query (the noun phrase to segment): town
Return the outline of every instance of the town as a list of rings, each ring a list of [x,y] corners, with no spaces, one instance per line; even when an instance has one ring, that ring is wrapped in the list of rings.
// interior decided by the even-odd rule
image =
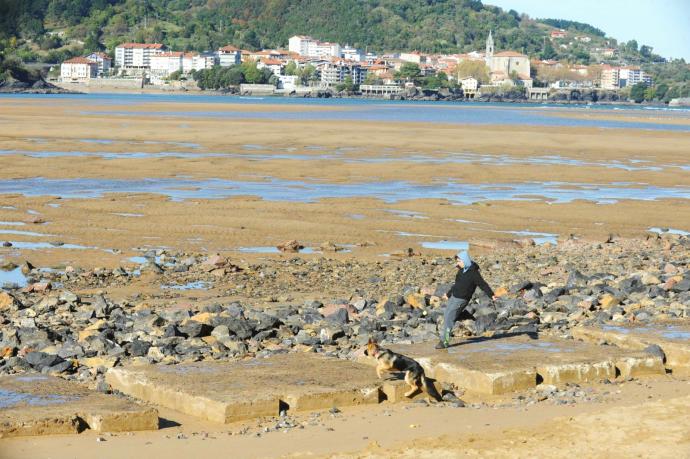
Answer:
[[[602,64],[580,65],[548,59],[538,59],[513,50],[496,50],[493,37],[489,31],[484,52],[474,51],[463,54],[428,54],[412,51],[379,55],[346,45],[321,41],[310,36],[296,35],[290,38],[287,49],[244,50],[230,45],[222,47],[213,52],[196,53],[171,50],[159,43],[122,43],[114,49],[114,60],[107,53],[97,52],[66,60],[61,64],[58,81],[63,84],[78,83],[111,88],[143,88],[145,84],[155,88],[182,89],[223,89],[219,85],[197,84],[200,72],[242,65],[254,72],[245,72],[228,82],[243,94],[307,94],[317,90],[333,90],[350,94],[356,92],[364,96],[397,98],[407,90],[419,87],[426,89],[453,88],[465,99],[473,99],[482,94],[509,89],[531,100],[546,100],[557,91],[574,92],[597,89],[614,92],[631,86],[653,87],[652,78],[638,66],[628,65],[615,66],[605,63],[606,59],[615,57],[617,50],[613,48],[595,49]],[[550,40],[567,40],[568,31],[553,30]],[[587,42],[588,36],[573,36],[573,40]]]

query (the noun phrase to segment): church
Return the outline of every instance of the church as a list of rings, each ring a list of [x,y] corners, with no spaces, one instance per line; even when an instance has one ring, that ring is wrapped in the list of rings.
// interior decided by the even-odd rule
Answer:
[[[486,42],[485,59],[486,64],[489,69],[492,84],[515,84],[510,75],[515,72],[521,84],[527,87],[532,87],[532,80],[530,76],[530,61],[528,56],[514,51],[503,51],[495,54],[492,32],[490,31]]]

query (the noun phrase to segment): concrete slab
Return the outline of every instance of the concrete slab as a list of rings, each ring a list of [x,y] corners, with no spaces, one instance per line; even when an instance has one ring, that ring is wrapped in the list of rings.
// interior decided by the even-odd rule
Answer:
[[[265,416],[277,416],[283,407],[298,411],[326,409],[336,406],[346,406],[377,403],[381,401],[380,383],[371,367],[353,362],[323,357],[315,354],[304,354],[292,353],[273,356],[269,358],[237,362],[199,362],[168,366],[156,365],[116,368],[107,371],[106,380],[113,388],[140,399],[212,421],[222,423],[227,423]]]
[[[469,391],[486,394],[499,394],[533,388],[539,383],[550,384],[579,383],[604,379],[613,379],[619,374],[625,377],[649,374],[663,374],[664,370],[661,359],[640,351],[623,350],[615,347],[599,346],[572,340],[566,340],[542,336],[535,340],[526,335],[519,335],[459,341],[446,350],[436,350],[433,343],[423,343],[411,345],[393,346],[393,350],[414,358],[419,361],[429,376],[443,383],[450,383]]]
[[[598,343],[603,342],[629,349],[643,349],[652,344],[659,345],[666,355],[666,367],[677,375],[690,376],[690,321],[686,320],[678,321],[640,325],[605,325],[598,327],[578,327],[573,329],[573,336],[584,341]]]
[[[158,414],[156,409],[141,406],[124,399],[91,391],[77,384],[55,377],[38,374],[0,376],[0,437],[77,433],[87,428],[100,432],[109,432],[153,430],[158,428]]]

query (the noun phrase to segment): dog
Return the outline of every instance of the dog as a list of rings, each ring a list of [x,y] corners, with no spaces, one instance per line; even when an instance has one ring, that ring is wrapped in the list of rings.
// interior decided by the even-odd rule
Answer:
[[[423,391],[431,398],[437,401],[442,399],[433,384],[429,382],[422,367],[418,362],[411,358],[380,347],[375,340],[370,338],[367,344],[365,354],[376,359],[377,363],[376,372],[379,379],[383,379],[382,371],[397,372],[405,372],[404,380],[410,388],[404,395],[409,398],[419,391]]]

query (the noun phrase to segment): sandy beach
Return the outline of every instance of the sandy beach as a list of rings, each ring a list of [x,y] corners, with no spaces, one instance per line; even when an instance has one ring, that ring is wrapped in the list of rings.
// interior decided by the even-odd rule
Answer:
[[[104,316],[79,316],[96,328],[76,328],[66,319],[102,296],[133,325],[148,314],[184,313],[184,321],[242,303],[248,316],[283,308],[305,318],[318,309],[319,321],[328,319],[325,310],[364,301],[364,311],[350,311],[347,337],[324,344],[295,343],[308,331],[317,337],[320,328],[303,322],[248,336],[244,350],[233,355],[229,346],[242,347],[233,336],[226,349],[209,332],[203,337],[173,335],[174,345],[213,346],[213,352],[194,359],[252,358],[263,352],[292,350],[350,356],[361,347],[365,318],[379,319],[388,297],[401,308],[420,294],[425,312],[405,308],[403,319],[392,315],[375,331],[409,341],[434,336],[441,300],[434,290],[453,276],[450,256],[467,242],[493,283],[520,309],[510,326],[537,325],[554,336],[572,340],[571,326],[586,320],[646,321],[641,309],[662,311],[647,316],[665,320],[686,318],[687,232],[690,231],[690,116],[633,109],[590,113],[563,108],[467,106],[467,110],[509,112],[509,116],[640,123],[647,128],[394,121],[325,118],[363,110],[356,105],[116,98],[0,98],[0,261],[7,269],[38,277],[41,272],[54,274],[52,291],[24,288],[0,298],[0,323],[21,334],[25,323],[60,320],[61,342],[44,347],[48,353],[78,336],[91,359],[98,351],[89,351],[80,334],[98,335],[124,358],[134,335],[157,340],[170,331],[156,321],[155,328],[124,332],[114,324],[108,333]],[[282,418],[262,418],[222,426],[159,406],[160,430],[105,434],[54,435],[0,439],[0,458],[185,457],[234,453],[235,457],[690,457],[690,402],[687,375],[670,372],[625,379],[614,372],[610,377],[563,387],[581,395],[541,398],[538,386],[525,396],[515,393],[487,396],[455,388],[467,407],[387,402],[288,415],[293,429],[273,428]],[[106,370],[74,361],[81,382],[93,388]],[[137,356],[160,365],[178,363],[176,354]],[[275,247],[285,241],[297,240],[306,250],[280,253]],[[22,359],[29,350],[16,345],[1,358]],[[627,274],[647,275],[643,288],[625,283]],[[573,265],[588,275],[581,285],[571,286]],[[417,335],[406,335],[411,323],[429,326]],[[560,289],[555,307],[540,298]],[[621,297],[612,306],[603,304],[609,290]],[[383,112],[415,109],[371,104]],[[59,298],[61,289],[72,289],[75,301]],[[642,298],[644,288],[655,291],[653,298]],[[529,287],[514,288],[530,276]]]

